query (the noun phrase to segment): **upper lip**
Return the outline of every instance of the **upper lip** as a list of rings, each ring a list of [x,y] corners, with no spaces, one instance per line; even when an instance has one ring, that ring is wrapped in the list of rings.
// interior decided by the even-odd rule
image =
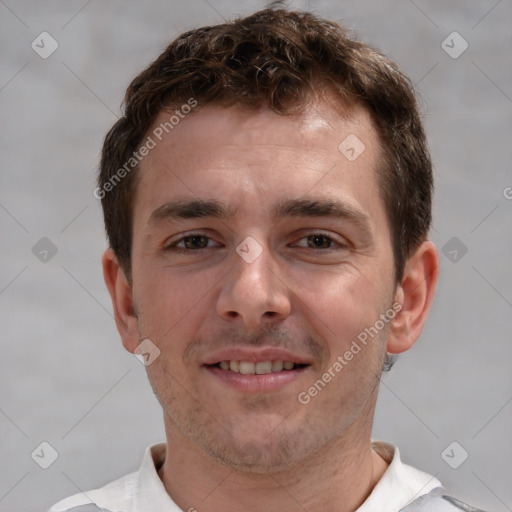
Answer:
[[[290,361],[297,364],[311,364],[311,359],[291,352],[287,350],[272,347],[253,349],[239,347],[220,350],[211,354],[204,359],[203,365],[214,365],[224,361],[236,361],[257,362],[281,360],[284,361]]]

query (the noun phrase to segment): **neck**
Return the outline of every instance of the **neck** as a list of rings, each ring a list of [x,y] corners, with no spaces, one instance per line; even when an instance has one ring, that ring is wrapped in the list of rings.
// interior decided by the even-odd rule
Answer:
[[[169,495],[182,510],[206,512],[233,512],[241,510],[252,512],[263,510],[285,512],[318,512],[329,510],[348,512],[356,510],[367,498],[386,470],[388,464],[371,449],[370,431],[361,436],[360,430],[356,441],[349,435],[329,443],[307,460],[287,470],[266,474],[236,471],[220,463],[199,449],[180,433],[171,428],[167,428],[167,455],[159,473]]]

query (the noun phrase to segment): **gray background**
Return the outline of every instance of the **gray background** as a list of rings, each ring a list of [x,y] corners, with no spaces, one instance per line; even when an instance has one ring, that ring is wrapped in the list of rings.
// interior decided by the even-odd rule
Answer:
[[[91,195],[103,136],[115,120],[126,86],[178,33],[193,27],[221,22],[240,13],[245,14],[265,5],[259,1],[210,0],[131,2],[117,0],[29,1],[0,0],[0,73],[2,185],[0,195],[1,260],[0,299],[2,338],[0,417],[0,510],[38,512],[65,496],[97,486],[138,468],[145,445],[164,439],[161,412],[148,384],[143,365],[122,348],[112,317],[110,300],[102,279],[99,258],[106,247],[99,202]],[[431,318],[419,342],[384,379],[376,416],[374,437],[399,444],[405,461],[438,476],[458,497],[491,511],[512,510],[511,366],[512,292],[510,265],[512,258],[512,189],[511,161],[512,107],[511,45],[512,7],[510,0],[430,2],[401,0],[385,1],[310,1],[309,9],[353,28],[358,38],[384,49],[409,74],[421,93],[437,177],[433,238],[441,251],[452,237],[458,237],[441,254],[441,279]],[[43,440],[49,442],[60,455],[47,470],[40,468],[30,455]],[[42,31],[48,31],[60,46],[48,59],[42,59],[30,46]],[[440,45],[455,30],[470,46],[455,60]],[[59,251],[44,263],[31,250],[43,237],[49,238]],[[440,455],[453,440],[458,442],[447,460],[455,466],[467,451],[470,458],[453,470]],[[460,39],[448,40],[452,52],[462,48]],[[293,2],[292,7],[309,7],[303,2]]]

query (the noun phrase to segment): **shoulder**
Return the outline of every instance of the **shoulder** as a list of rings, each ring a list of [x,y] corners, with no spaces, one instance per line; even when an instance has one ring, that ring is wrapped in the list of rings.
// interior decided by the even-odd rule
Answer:
[[[486,512],[481,509],[468,505],[457,499],[448,495],[449,494],[438,479],[431,475],[402,462],[398,448],[387,443],[372,441],[372,447],[389,465],[386,471],[367,500],[359,510],[359,512],[371,512],[378,510],[409,512]]]
[[[466,504],[453,497],[446,495],[444,489],[440,488],[436,488],[427,494],[420,497],[401,510],[400,512],[472,512],[486,512],[481,509]]]
[[[132,496],[136,488],[138,479],[138,471],[125,476],[108,484],[101,488],[79,493],[61,500],[50,508],[48,512],[115,512],[127,510]]]
[[[164,460],[166,452],[166,443],[157,443],[147,447],[144,453],[142,463],[138,471],[131,473],[100,488],[76,494],[61,501],[54,505],[48,512],[132,512],[142,510],[161,510],[160,503],[173,504],[158,476],[157,469]]]

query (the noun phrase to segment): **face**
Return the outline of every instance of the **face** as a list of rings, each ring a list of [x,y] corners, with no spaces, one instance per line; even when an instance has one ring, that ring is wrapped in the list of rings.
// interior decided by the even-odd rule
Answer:
[[[377,183],[377,169],[383,163],[378,139],[367,112],[354,107],[339,115],[327,101],[316,104],[300,115],[280,116],[267,110],[251,112],[207,106],[186,117],[142,160],[134,207],[132,259],[132,296],[137,318],[137,332],[123,336],[125,346],[133,352],[140,339],[150,339],[161,353],[147,368],[151,384],[163,407],[168,434],[233,467],[254,471],[279,469],[304,460],[340,439],[349,440],[370,429],[389,325],[381,319],[392,307],[396,291],[390,230]],[[338,146],[352,133],[365,145],[363,153],[361,143]],[[155,122],[155,127],[169,118],[164,113]]]

